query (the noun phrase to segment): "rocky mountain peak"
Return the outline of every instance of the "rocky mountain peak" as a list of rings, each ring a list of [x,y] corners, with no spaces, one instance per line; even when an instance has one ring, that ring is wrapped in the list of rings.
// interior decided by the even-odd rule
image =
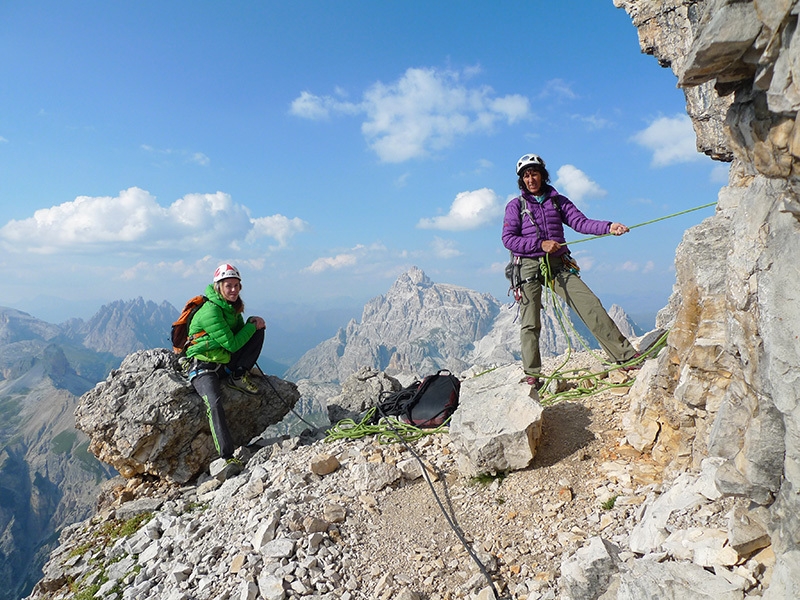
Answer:
[[[398,289],[411,287],[416,288],[425,288],[433,286],[433,281],[419,268],[413,265],[409,270],[399,276],[393,287],[397,287]]]
[[[163,301],[160,305],[139,297],[129,301],[118,300],[102,306],[98,311],[80,330],[85,346],[99,352],[108,352],[121,358],[133,351],[150,348],[170,346],[169,333],[171,325],[178,315],[177,310],[168,303]]]

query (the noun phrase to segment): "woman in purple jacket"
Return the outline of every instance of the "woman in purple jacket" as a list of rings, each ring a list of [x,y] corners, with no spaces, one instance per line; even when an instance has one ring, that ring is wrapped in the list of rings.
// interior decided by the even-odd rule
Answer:
[[[577,265],[571,258],[565,242],[564,223],[579,233],[590,235],[623,234],[630,230],[623,224],[589,219],[566,197],[558,193],[550,184],[549,174],[541,157],[527,153],[518,160],[516,169],[520,196],[510,201],[506,207],[502,235],[502,240],[520,266],[520,273],[523,283],[519,300],[520,308],[522,361],[527,383],[537,389],[542,386],[539,341],[541,328],[542,288],[544,281],[540,263],[546,260],[553,283],[553,288],[580,317],[613,361],[622,364],[638,356],[636,351],[609,316],[599,300],[579,277]]]

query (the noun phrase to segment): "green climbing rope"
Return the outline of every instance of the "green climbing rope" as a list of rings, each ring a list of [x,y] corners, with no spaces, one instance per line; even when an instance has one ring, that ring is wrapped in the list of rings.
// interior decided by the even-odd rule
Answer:
[[[439,427],[433,428],[422,428],[402,422],[394,417],[383,417],[375,424],[373,420],[377,407],[372,407],[364,415],[359,423],[352,419],[344,419],[338,422],[326,431],[326,443],[341,439],[357,439],[367,436],[377,436],[379,443],[384,444],[394,443],[403,441],[408,442],[413,442],[425,436],[440,433],[448,430],[449,419]]]
[[[679,216],[716,205],[717,201],[713,202],[661,217],[648,221],[631,226],[628,229],[630,230],[652,224],[661,221]],[[592,236],[565,243],[571,245],[615,235],[608,232],[607,234]]]

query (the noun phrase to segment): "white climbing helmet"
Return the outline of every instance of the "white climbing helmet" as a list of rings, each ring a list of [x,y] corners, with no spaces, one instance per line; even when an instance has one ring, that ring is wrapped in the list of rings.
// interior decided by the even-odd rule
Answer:
[[[213,283],[229,278],[235,278],[241,280],[240,274],[238,270],[235,266],[226,263],[218,266],[214,273],[213,279]]]
[[[538,166],[545,167],[545,163],[541,157],[535,154],[525,154],[518,160],[516,168],[516,172],[519,177],[524,170],[524,169],[531,166]]]

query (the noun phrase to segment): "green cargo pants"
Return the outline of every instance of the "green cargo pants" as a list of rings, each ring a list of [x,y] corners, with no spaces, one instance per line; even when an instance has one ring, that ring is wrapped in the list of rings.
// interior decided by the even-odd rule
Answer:
[[[636,351],[605,310],[600,301],[578,275],[565,268],[560,258],[552,258],[551,269],[554,279],[553,289],[581,319],[596,338],[601,347],[613,362],[624,362],[633,358]],[[541,328],[542,291],[543,287],[540,275],[540,259],[521,258],[521,279],[530,281],[522,285],[522,297],[520,301],[521,342],[522,364],[526,375],[537,376],[541,374],[541,358],[539,344]]]

